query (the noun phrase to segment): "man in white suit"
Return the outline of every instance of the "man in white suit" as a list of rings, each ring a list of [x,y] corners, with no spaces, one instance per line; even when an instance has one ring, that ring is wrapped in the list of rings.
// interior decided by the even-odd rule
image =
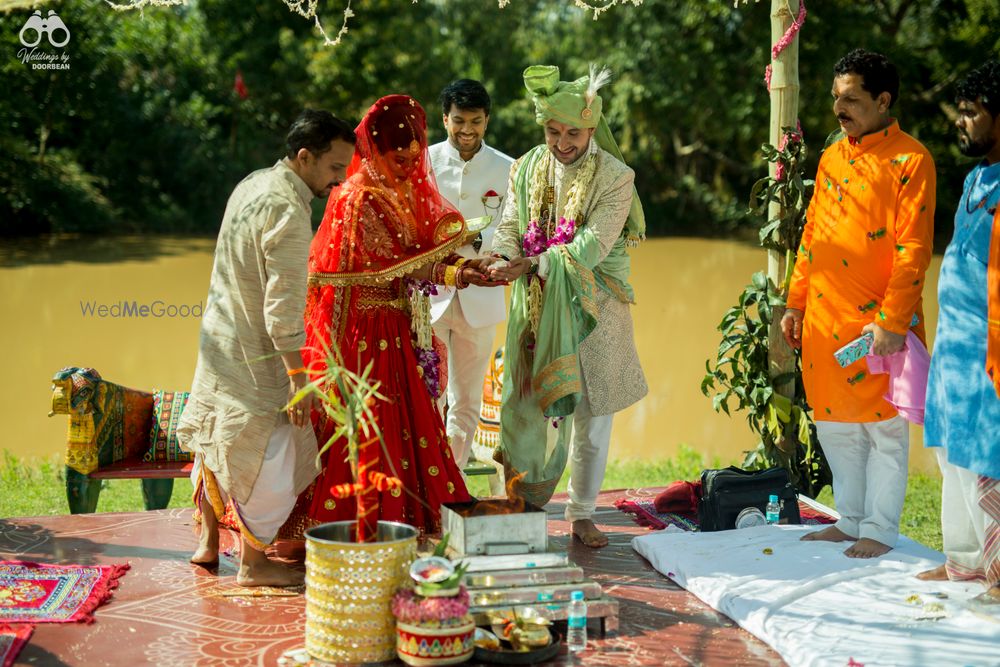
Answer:
[[[465,257],[489,256],[507,187],[512,158],[487,145],[483,140],[488,125],[491,103],[488,93],[479,81],[460,79],[449,84],[440,95],[447,140],[429,147],[430,156],[440,193],[453,204],[467,220],[489,215],[493,220],[472,242],[460,248],[458,253]],[[447,434],[450,438],[454,456],[460,468],[467,464],[481,404],[483,380],[491,354],[496,325],[505,319],[504,290],[473,286],[460,291],[438,286],[439,295],[431,297],[431,317],[436,335],[444,341],[448,349]]]

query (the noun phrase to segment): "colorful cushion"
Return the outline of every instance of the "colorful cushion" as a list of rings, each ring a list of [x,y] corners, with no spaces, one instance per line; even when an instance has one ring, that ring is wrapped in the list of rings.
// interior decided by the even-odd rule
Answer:
[[[144,457],[144,461],[149,462],[172,461],[193,461],[193,455],[181,449],[177,441],[176,430],[189,396],[189,392],[175,392],[155,391],[153,397],[153,415],[149,450]]]

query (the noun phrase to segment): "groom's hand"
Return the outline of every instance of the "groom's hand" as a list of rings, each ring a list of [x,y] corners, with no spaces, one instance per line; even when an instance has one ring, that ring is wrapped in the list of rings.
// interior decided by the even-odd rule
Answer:
[[[532,262],[528,259],[521,257],[512,259],[506,266],[501,266],[491,269],[490,274],[490,279],[496,282],[512,282],[526,273],[532,266]]]

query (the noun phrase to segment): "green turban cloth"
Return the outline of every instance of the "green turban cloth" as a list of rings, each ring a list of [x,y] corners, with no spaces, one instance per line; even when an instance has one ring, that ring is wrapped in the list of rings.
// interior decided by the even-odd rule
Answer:
[[[559,81],[559,67],[540,65],[528,67],[523,74],[525,86],[532,95],[536,112],[536,122],[541,125],[552,119],[579,128],[596,128],[602,116],[602,98],[595,94],[589,106],[585,96],[591,77],[585,76],[571,82]]]
[[[544,126],[550,119],[581,129],[595,128],[594,138],[598,146],[623,162],[625,161],[604,117],[602,98],[595,93],[607,79],[606,70],[598,74],[595,67],[591,66],[591,74],[572,81],[560,81],[559,67],[544,65],[535,65],[525,68],[522,79],[534,102],[536,123]],[[633,198],[625,230],[629,242],[633,246],[645,237],[645,222],[643,209],[637,193],[633,187]],[[596,84],[588,99],[588,90],[591,86],[591,77],[597,79]]]

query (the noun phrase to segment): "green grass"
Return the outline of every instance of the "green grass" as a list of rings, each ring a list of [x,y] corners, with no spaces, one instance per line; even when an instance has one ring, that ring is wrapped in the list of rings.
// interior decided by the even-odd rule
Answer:
[[[0,517],[57,515],[69,513],[66,497],[64,467],[61,457],[57,455],[42,459],[26,460],[13,455],[5,449],[0,466]],[[98,512],[128,512],[144,510],[139,480],[105,480],[98,504]],[[175,482],[169,508],[191,506],[192,486],[189,479],[179,479]]]
[[[65,492],[64,466],[58,456],[27,461],[4,451],[0,467],[0,517],[68,514]],[[707,462],[703,456],[692,448],[682,445],[676,458],[650,462],[635,460],[611,461],[608,466],[603,487],[607,489],[664,486],[675,480],[695,480],[704,467],[718,468],[724,465],[717,459]],[[924,475],[910,475],[901,523],[901,533],[938,551],[942,548],[940,518],[941,480]],[[142,511],[143,505],[139,480],[105,480],[97,512],[119,512]],[[177,479],[169,507],[189,507],[192,491],[189,479]],[[489,496],[488,483],[483,476],[470,477],[469,491],[476,496]],[[827,487],[816,499],[828,506],[835,507],[831,490]],[[569,473],[560,480],[558,491],[565,491]]]

